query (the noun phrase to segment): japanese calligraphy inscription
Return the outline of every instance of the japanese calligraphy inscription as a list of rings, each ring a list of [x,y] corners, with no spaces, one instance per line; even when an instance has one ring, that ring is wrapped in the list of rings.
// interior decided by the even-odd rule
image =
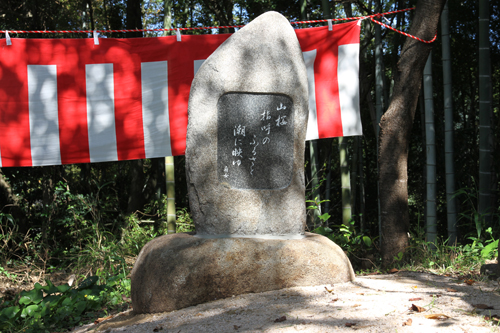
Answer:
[[[291,98],[285,95],[278,94],[226,93],[220,97],[217,107],[218,128],[217,143],[217,170],[219,182],[226,184],[235,189],[279,189],[287,187],[291,183],[292,176],[294,148],[293,141],[293,103]]]
[[[294,31],[286,20],[281,20],[280,28],[273,27],[280,20],[258,24],[250,30],[247,26],[233,35],[210,56],[199,69],[191,85],[188,112],[188,124],[186,136],[186,171],[190,208],[196,228],[196,237],[242,237],[299,239],[304,237],[306,218],[305,199],[304,155],[309,103],[307,73],[302,52]],[[281,19],[278,13],[269,15]]]

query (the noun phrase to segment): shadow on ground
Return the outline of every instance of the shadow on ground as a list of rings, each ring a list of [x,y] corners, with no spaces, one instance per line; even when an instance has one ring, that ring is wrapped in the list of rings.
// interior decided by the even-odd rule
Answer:
[[[94,325],[79,328],[76,332],[85,332],[93,330],[110,332],[183,332],[293,332],[297,331],[312,332],[351,332],[355,330],[361,332],[500,332],[496,322],[484,320],[484,316],[500,315],[499,281],[474,282],[470,285],[456,278],[416,272],[399,272],[391,275],[360,276],[353,283],[345,283],[332,286],[323,286],[292,288],[256,294],[248,294],[215,301],[167,313],[144,315],[125,314],[105,322],[98,327]],[[423,313],[409,310],[413,303],[426,310]],[[428,319],[428,314],[442,319]],[[482,307],[493,307],[487,310]]]

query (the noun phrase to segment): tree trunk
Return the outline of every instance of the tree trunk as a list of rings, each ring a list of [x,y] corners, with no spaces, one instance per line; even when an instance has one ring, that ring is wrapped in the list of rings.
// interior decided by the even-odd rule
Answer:
[[[353,139],[351,165],[351,185],[350,183],[351,189],[351,214],[354,218],[359,224],[359,219],[360,213],[359,215],[358,194],[359,196],[358,187],[358,171],[361,171],[358,167],[359,163],[358,161],[361,149],[361,137],[356,135]]]
[[[339,137],[339,156],[341,176],[341,187],[342,209],[342,221],[347,226],[352,217],[351,200],[351,186],[350,173],[348,161],[348,152],[347,139],[343,137]],[[344,9],[347,17],[352,17],[352,7],[350,3],[344,3]]]
[[[332,139],[328,139],[327,169],[326,184],[325,194],[324,213],[329,213],[330,209],[331,193],[331,173],[332,175],[331,164],[332,157],[331,150],[333,142]],[[332,17],[330,8],[328,0],[322,0],[322,5],[323,15],[325,19],[331,19]],[[335,12],[335,5],[333,2],[333,12]],[[328,221],[324,221],[326,222],[324,226],[328,226]]]
[[[129,162],[129,170],[131,177],[131,181],[128,194],[127,213],[130,214],[143,209],[144,203],[144,196],[142,191],[144,184],[145,180],[143,168],[143,160],[134,160]]]
[[[214,16],[217,25],[222,26],[230,26],[234,25],[233,14],[234,5],[233,0],[203,0],[204,7],[208,9]],[[219,33],[234,33],[234,28],[225,28],[223,29],[219,29]]]
[[[318,204],[317,205],[317,209],[314,209],[313,213],[314,229],[320,221],[319,217],[321,214],[321,204],[318,203],[321,201],[320,195],[319,182],[319,151],[317,143],[317,140],[310,140],[309,143],[310,160],[311,180],[311,190],[312,200],[317,200]]]
[[[169,156],[165,158],[165,176],[166,184],[167,206],[167,233],[169,234],[176,233],[176,218],[175,195],[175,175],[174,156]],[[173,2],[172,0],[164,0],[164,11],[165,15],[164,22],[164,29],[171,29],[171,13]],[[168,35],[166,31],[164,35]]]
[[[424,70],[424,93],[425,115],[425,136],[426,158],[426,227],[426,240],[435,245],[437,236],[437,230],[436,187],[436,158],[435,137],[434,114],[433,100],[432,59],[432,51],[427,60]]]
[[[318,175],[319,155],[317,140],[310,140],[309,143],[310,160],[311,182],[311,200],[318,200],[317,209],[313,209],[313,225],[315,229],[320,221],[319,217],[321,214],[321,204],[318,204],[321,200],[320,196]],[[307,0],[301,0],[300,8],[302,20],[307,20]]]
[[[492,155],[493,151],[492,110],[491,101],[492,97],[491,82],[490,52],[489,31],[489,0],[480,0],[479,3],[479,187],[478,212],[486,225],[491,225],[493,209],[492,191],[493,177],[493,159]]]
[[[375,23],[375,28],[375,88],[376,110],[376,122],[375,126],[376,132],[377,144],[378,146],[378,139],[380,130],[380,126],[379,126],[381,118],[384,112],[384,75],[385,70],[383,60],[383,53],[381,31],[381,26]],[[380,195],[378,195],[378,221],[379,237],[381,234],[381,228],[380,201]],[[381,7],[380,0],[376,0],[375,5],[375,12],[378,13],[382,12]],[[377,182],[377,188],[378,194],[380,191],[380,186]],[[377,169],[378,173],[380,168],[377,163]]]
[[[341,182],[341,188],[342,210],[342,223],[347,226],[352,217],[351,204],[351,197],[350,174],[349,169],[348,158],[347,139],[343,137],[338,137],[339,147],[339,158],[340,162]]]
[[[127,7],[126,12],[126,29],[143,29],[142,22],[142,15],[141,0],[126,0]],[[129,32],[126,37],[143,37],[143,32]]]
[[[408,182],[407,167],[408,151],[411,129],[418,99],[418,92],[421,87],[423,69],[432,46],[408,37],[404,45],[396,68],[392,98],[388,109],[381,119],[379,139],[379,146],[381,225],[382,229],[381,242],[382,265],[386,267],[391,264],[398,253],[404,253],[408,245],[409,218],[408,203]],[[425,40],[431,40],[436,32],[441,12],[446,0],[419,0],[416,7],[415,13],[409,33]]]
[[[332,172],[331,168],[332,162],[332,149],[333,141],[331,138],[327,140],[328,153],[326,154],[327,158],[327,172],[326,177],[325,198],[324,208],[323,212],[329,214],[330,212],[331,200],[331,178]],[[328,221],[326,221],[325,226],[328,226]]]
[[[138,210],[142,210],[144,203],[144,198],[142,190],[144,182],[143,160],[134,160],[128,162],[130,167],[130,172],[132,177],[129,190],[127,213],[132,213]],[[141,0],[126,0],[127,7],[126,12],[126,29],[142,29],[142,25]],[[127,33],[127,37],[141,37],[143,36],[142,32],[133,32]]]
[[[455,190],[454,149],[453,110],[452,87],[451,61],[450,50],[449,22],[448,19],[448,6],[446,3],[441,18],[442,46],[443,80],[444,100],[445,144],[446,191],[447,211],[447,219],[448,245],[456,244],[457,234],[456,226],[457,218],[456,199],[453,197]]]
[[[173,1],[171,0],[164,0],[164,29],[171,29],[172,27],[172,9]],[[164,34],[166,36],[170,34],[168,31],[165,31]]]
[[[165,167],[166,183],[167,205],[167,234],[176,233],[176,217],[175,194],[175,182],[174,157],[170,156],[165,158]]]

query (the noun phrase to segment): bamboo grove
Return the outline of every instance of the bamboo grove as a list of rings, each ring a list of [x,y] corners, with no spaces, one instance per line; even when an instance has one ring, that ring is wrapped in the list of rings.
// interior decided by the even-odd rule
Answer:
[[[467,0],[445,4],[444,0],[337,1],[321,0],[224,0],[220,1],[202,0],[63,0],[59,1],[3,0],[0,5],[0,30],[113,29],[196,27],[245,24],[265,11],[276,10],[292,21],[361,16],[417,6],[415,10],[380,18],[383,22],[401,31],[431,34],[429,40],[437,29],[438,39],[426,46],[368,20],[362,22],[360,53],[360,89],[363,136],[317,140],[307,143],[305,172],[307,185],[308,229],[329,228],[339,234],[343,224],[352,233],[369,236],[374,246],[364,249],[362,255],[371,255],[387,265],[408,248],[408,235],[425,237],[430,242],[468,243],[471,236],[483,238],[488,227],[497,239],[500,226],[499,165],[500,147],[500,49],[499,45],[500,7],[496,2]],[[174,232],[175,215],[184,217],[189,208],[183,156],[173,158],[31,168],[2,168],[0,175],[0,219],[3,236],[2,251],[18,258],[26,257],[29,245],[16,247],[12,244],[36,244],[45,257],[31,258],[57,262],[59,256],[93,236],[97,228],[120,237],[133,215],[142,221],[152,221],[157,232]],[[22,38],[87,38],[87,35],[23,34]],[[146,37],[164,33],[108,33],[111,38]],[[235,29],[213,29],[182,32],[187,34],[230,33]]]

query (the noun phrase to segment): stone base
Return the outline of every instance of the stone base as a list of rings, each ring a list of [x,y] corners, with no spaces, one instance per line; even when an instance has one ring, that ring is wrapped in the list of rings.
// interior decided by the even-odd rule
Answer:
[[[141,251],[133,268],[131,278],[132,305],[135,313],[153,313],[170,311],[214,300],[241,294],[262,292],[297,286],[309,286],[353,281],[355,276],[350,262],[341,248],[324,236],[306,232],[306,238],[291,240],[243,238],[203,239],[184,233],[161,236],[147,243]]]

